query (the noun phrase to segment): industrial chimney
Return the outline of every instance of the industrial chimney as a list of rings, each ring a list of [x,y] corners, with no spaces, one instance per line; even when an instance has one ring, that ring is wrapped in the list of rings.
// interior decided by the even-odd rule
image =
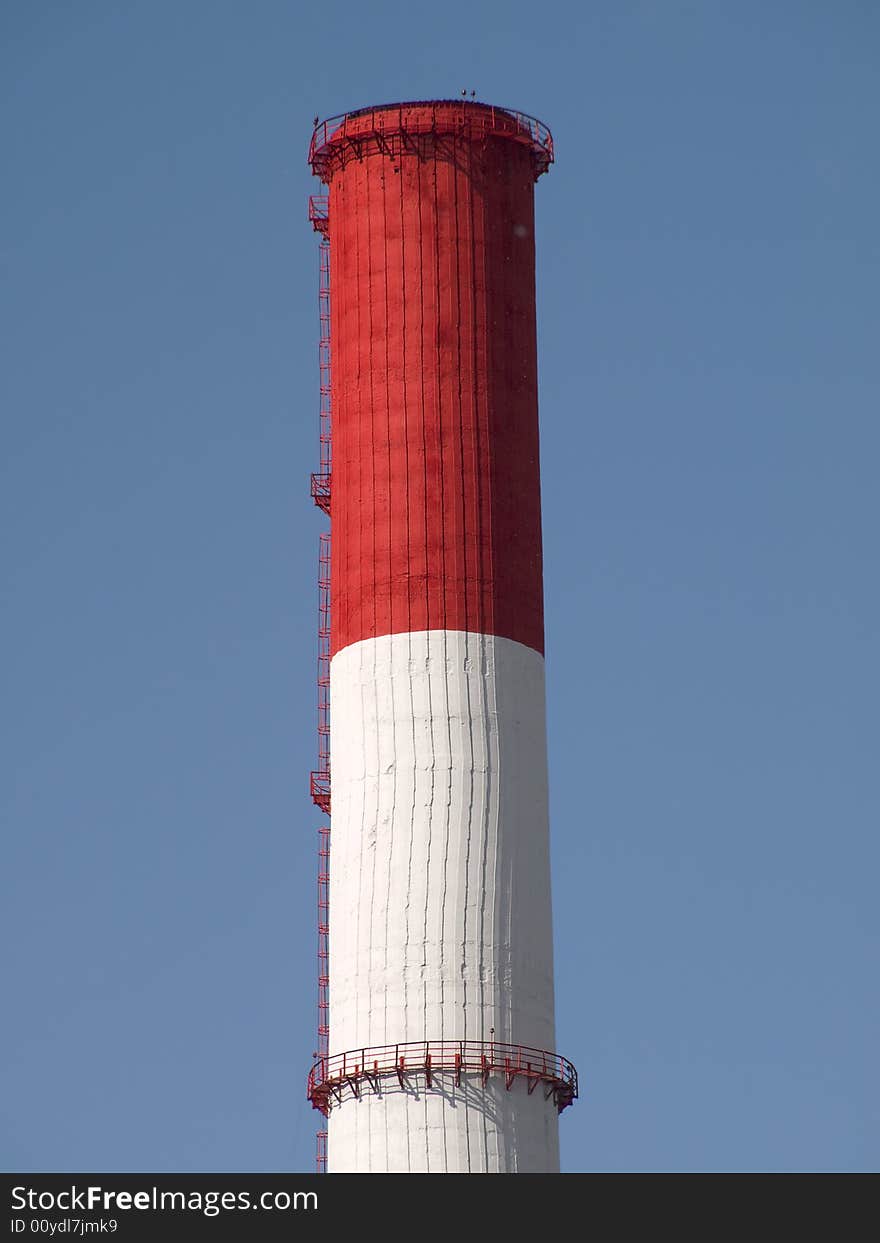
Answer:
[[[307,1093],[327,1120],[318,1165],[334,1172],[553,1172],[559,1169],[558,1115],[577,1096],[577,1072],[555,1049],[545,709],[535,305],[534,183],[554,159],[547,127],[521,113],[466,100],[407,103],[361,109],[316,125],[308,159],[329,193],[312,199],[310,215],[321,243],[321,468],[312,478],[313,498],[331,518],[332,537],[322,536],[322,612],[319,666],[320,767],[312,775],[312,798],[329,815],[332,773],[332,831],[322,827],[319,878],[319,1046]]]

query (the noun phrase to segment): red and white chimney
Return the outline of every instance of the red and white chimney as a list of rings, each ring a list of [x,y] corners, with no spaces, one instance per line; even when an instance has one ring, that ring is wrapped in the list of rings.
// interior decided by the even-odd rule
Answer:
[[[551,1172],[559,1170],[558,1115],[577,1095],[577,1073],[555,1050],[547,778],[535,303],[534,183],[554,159],[547,127],[522,114],[469,101],[438,101],[366,108],[317,125],[309,154],[313,170],[327,186],[328,202],[314,201],[312,217],[330,248],[323,292],[322,388],[332,401],[332,465],[328,399],[324,402],[322,471],[312,481],[317,502],[332,516],[332,569],[329,582],[329,771],[316,773],[315,800],[332,812],[329,858],[329,968],[323,959],[324,1038],[308,1084],[311,1102],[327,1116],[327,1165],[332,1172]],[[325,338],[328,300],[333,382]]]

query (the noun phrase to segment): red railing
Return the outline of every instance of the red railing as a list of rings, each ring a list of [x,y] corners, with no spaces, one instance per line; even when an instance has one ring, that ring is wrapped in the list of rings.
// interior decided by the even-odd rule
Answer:
[[[319,362],[320,384],[319,431],[319,470],[311,475],[311,494],[317,506],[329,516],[331,496],[331,429],[329,201],[326,195],[315,195],[309,199],[309,221],[321,237],[319,252]],[[317,691],[318,767],[310,773],[310,792],[312,799],[325,815],[330,814],[330,582],[331,538],[329,532],[320,534],[318,583],[319,604]],[[316,1057],[327,1057],[329,1035],[329,826],[319,828],[317,891],[317,1038]],[[316,1137],[316,1171],[323,1174],[327,1165],[327,1131],[319,1128]]]
[[[317,947],[318,969],[317,1031],[318,1039],[317,1057],[323,1059],[328,1057],[329,1023],[329,851],[330,828],[325,826],[318,829],[319,837],[317,891],[318,943]]]
[[[308,217],[315,231],[320,233],[325,238],[329,238],[329,199],[327,195],[314,195],[309,197],[309,206]]]
[[[516,109],[501,108],[464,100],[449,100],[402,103],[358,110],[328,118],[317,123],[311,139],[308,158],[314,174],[327,181],[330,162],[347,148],[359,157],[366,142],[372,142],[378,150],[392,156],[407,148],[407,139],[422,134],[457,134],[474,139],[502,137],[528,145],[534,154],[536,179],[554,162],[554,146],[551,132],[543,122]]]
[[[329,533],[322,533],[319,538],[319,615],[317,689],[318,731],[318,767],[310,774],[310,791],[313,802],[326,814],[330,814],[330,595],[330,574],[331,538]]]
[[[422,1075],[427,1088],[432,1088],[434,1075],[452,1076],[459,1087],[463,1076],[478,1077],[484,1087],[492,1076],[503,1077],[508,1092],[518,1079],[524,1081],[529,1095],[541,1084],[547,1100],[552,1098],[560,1113],[578,1097],[577,1072],[572,1063],[558,1054],[525,1046],[489,1041],[421,1041],[361,1049],[318,1059],[309,1074],[307,1095],[313,1106],[326,1116],[334,1105],[342,1102],[346,1095],[359,1098],[364,1090],[379,1092],[381,1080],[396,1080],[402,1089],[412,1075]]]
[[[330,272],[329,221],[326,196],[313,196],[310,200],[309,217],[315,228],[322,233],[319,253],[319,470],[311,475],[311,494],[316,505],[329,516],[331,511],[332,429]]]
[[[329,849],[330,828],[326,826],[319,828],[317,895],[318,936],[317,945],[318,973],[317,1025],[317,1057],[324,1059],[328,1054],[329,1028]],[[325,1173],[327,1166],[327,1130],[319,1129],[316,1134],[316,1173]]]
[[[326,1130],[319,1130],[316,1134],[316,1173],[323,1174],[327,1172],[327,1142],[328,1134]]]

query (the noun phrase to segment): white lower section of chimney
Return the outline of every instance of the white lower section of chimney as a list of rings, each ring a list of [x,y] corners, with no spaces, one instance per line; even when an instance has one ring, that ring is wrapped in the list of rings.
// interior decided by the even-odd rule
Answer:
[[[529,1097],[524,1080],[516,1080],[508,1092],[503,1079],[494,1075],[484,1087],[479,1076],[473,1076],[456,1088],[450,1075],[436,1077],[431,1089],[426,1090],[423,1077],[414,1076],[403,1092],[395,1081],[382,1081],[380,1097],[365,1088],[360,1099],[346,1099],[331,1111],[329,1123],[329,1171],[333,1173],[355,1172],[466,1173],[559,1173],[558,1115],[552,1100],[546,1101],[540,1084]]]
[[[336,654],[331,663],[331,765],[333,798],[330,873],[330,1053],[424,1040],[493,1041],[550,1050],[555,1048],[543,656],[513,640],[456,631],[427,631],[359,641]],[[428,1089],[422,1079],[404,1088],[386,1081],[380,1094],[334,1103],[329,1122],[329,1171],[558,1171],[558,1125],[554,1102],[517,1079],[507,1091],[503,1077],[466,1076],[458,1088],[447,1074]]]

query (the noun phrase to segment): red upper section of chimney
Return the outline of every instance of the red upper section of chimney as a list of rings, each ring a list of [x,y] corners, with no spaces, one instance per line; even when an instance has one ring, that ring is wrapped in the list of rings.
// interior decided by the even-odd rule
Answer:
[[[333,440],[332,493],[332,652],[368,637],[429,629],[463,630],[507,637],[543,651],[543,616],[534,270],[534,181],[552,160],[552,141],[546,128],[520,114],[471,102],[440,101],[362,110],[317,126],[310,155],[314,169],[329,185]]]

